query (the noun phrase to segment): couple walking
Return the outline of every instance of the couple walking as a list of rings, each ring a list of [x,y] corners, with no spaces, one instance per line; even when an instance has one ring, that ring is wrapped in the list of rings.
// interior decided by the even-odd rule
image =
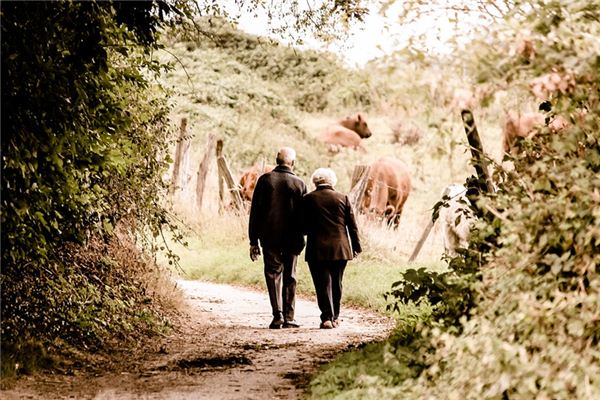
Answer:
[[[266,173],[258,179],[252,199],[249,223],[250,257],[254,262],[261,254],[259,243],[262,248],[265,277],[274,318],[268,328],[298,328],[299,324],[295,320],[296,265],[298,256],[304,248],[304,234],[307,238],[305,255],[315,287],[321,320],[320,328],[330,329],[338,326],[342,291],[342,278],[347,262],[361,252],[357,226],[348,197],[334,190],[337,179],[334,172],[327,168],[318,168],[311,177],[315,190],[307,194],[306,184],[293,173],[296,154],[293,148],[284,147],[279,150],[276,159],[277,165],[272,172]]]

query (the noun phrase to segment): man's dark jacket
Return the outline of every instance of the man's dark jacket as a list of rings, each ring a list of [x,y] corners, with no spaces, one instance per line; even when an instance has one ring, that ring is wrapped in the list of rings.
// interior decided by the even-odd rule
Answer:
[[[334,190],[330,185],[319,185],[316,190],[304,196],[302,213],[303,229],[307,237],[305,257],[307,261],[351,260],[354,254],[358,254],[362,251],[358,234],[357,226],[350,202],[347,196]]]
[[[298,255],[304,247],[304,240],[299,219],[299,209],[302,198],[306,191],[306,186],[302,180],[295,175],[289,167],[279,164],[273,171],[266,173],[259,177],[252,198],[249,223],[249,233],[250,245],[258,245],[259,240],[262,247],[283,251]]]

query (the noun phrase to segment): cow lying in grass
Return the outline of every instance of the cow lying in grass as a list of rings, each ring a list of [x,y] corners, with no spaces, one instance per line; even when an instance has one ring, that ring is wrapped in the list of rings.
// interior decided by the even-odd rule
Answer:
[[[329,150],[332,152],[338,152],[342,147],[351,148],[355,150],[365,150],[361,143],[363,139],[369,138],[372,134],[365,119],[359,112],[357,115],[347,117],[329,126],[320,134],[319,139],[320,140],[328,145]]]

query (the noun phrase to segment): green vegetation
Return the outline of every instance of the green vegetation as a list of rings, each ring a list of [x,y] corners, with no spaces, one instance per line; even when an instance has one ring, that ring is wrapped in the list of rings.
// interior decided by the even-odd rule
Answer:
[[[153,11],[154,2],[117,4],[110,2],[36,2],[2,4],[2,294],[2,372],[9,375],[20,369],[32,370],[35,359],[28,348],[57,349],[60,340],[79,348],[103,349],[111,340],[123,340],[135,332],[154,333],[164,328],[160,299],[150,296],[151,284],[146,279],[154,269],[150,260],[133,241],[133,237],[152,237],[167,221],[167,214],[160,202],[164,187],[161,176],[170,161],[165,154],[169,139],[167,99],[164,92],[149,78],[160,73],[161,65],[150,57],[156,48],[155,33],[160,21]],[[173,11],[165,3],[161,13]]]
[[[389,340],[347,353],[322,369],[309,385],[311,398],[517,398],[587,399],[599,397],[600,233],[600,47],[600,6],[588,1],[548,2],[540,0],[521,5],[494,0],[491,22],[465,50],[458,46],[451,57],[426,57],[413,49],[369,64],[362,71],[348,71],[333,55],[300,51],[240,32],[218,18],[200,20],[192,29],[165,34],[164,48],[155,41],[159,14],[149,13],[154,3],[75,2],[2,4],[2,376],[50,365],[56,353],[86,349],[94,351],[166,330],[173,299],[161,294],[162,278],[148,251],[158,250],[157,238],[173,221],[165,209],[166,188],[163,181],[172,148],[170,119],[188,118],[193,142],[188,175],[193,175],[209,132],[225,140],[225,154],[235,174],[257,161],[270,161],[280,145],[294,146],[299,154],[297,173],[306,180],[317,166],[330,166],[339,174],[339,190],[347,191],[353,166],[392,154],[410,165],[414,186],[397,233],[361,219],[365,252],[347,268],[344,304],[394,310],[400,323]],[[420,263],[409,266],[405,262],[444,185],[468,178],[467,154],[462,154],[463,133],[453,97],[456,88],[481,89],[474,116],[494,168],[497,193],[480,193],[475,209],[479,217],[468,247],[446,265],[439,261],[439,242]],[[180,256],[180,265],[189,277],[263,287],[262,264],[249,261],[245,217],[218,210],[215,181],[209,181],[204,210],[193,210],[193,199],[178,193],[173,202],[191,228],[187,249],[178,244],[181,236],[171,233],[167,245]],[[540,100],[549,100],[555,113],[570,123],[559,135],[545,127],[521,143],[513,158],[500,162],[500,122],[505,111],[536,111]],[[346,150],[332,157],[315,137],[327,123],[353,112],[366,111],[374,136],[365,141],[366,155]],[[300,293],[312,296],[313,290],[305,263],[299,263]],[[550,72],[560,81],[532,93],[532,79],[544,80]],[[418,15],[430,2],[416,1],[406,5]]]
[[[204,148],[206,135],[212,131],[224,140],[225,154],[235,170],[247,167],[262,159],[272,164],[274,149],[285,144],[294,147],[298,153],[297,172],[303,176],[308,176],[329,157],[324,146],[316,141],[316,134],[306,122],[315,118],[314,112],[333,112],[331,119],[320,124],[329,123],[346,116],[348,112],[367,111],[372,103],[368,74],[361,71],[348,71],[332,54],[298,50],[239,31],[226,22],[216,18],[197,21],[197,29],[171,34],[166,40],[167,51],[159,52],[162,61],[172,63],[173,70],[164,75],[164,84],[173,90],[173,119],[187,118],[192,136],[192,148]]]
[[[344,356],[324,369],[311,383],[312,398],[386,398],[395,399],[450,398],[528,399],[532,398],[587,399],[600,397],[598,342],[600,338],[597,321],[600,314],[599,200],[600,144],[600,73],[597,42],[600,8],[587,2],[551,3],[537,2],[513,10],[486,34],[485,40],[471,44],[477,51],[462,56],[474,60],[472,73],[494,86],[505,87],[510,83],[515,94],[526,94],[530,80],[552,71],[571,75],[576,83],[567,89],[550,88],[547,94],[556,114],[566,116],[571,124],[559,135],[544,127],[532,138],[521,143],[510,169],[497,166],[495,177],[499,190],[493,194],[482,193],[476,208],[480,218],[473,230],[469,247],[450,263],[450,271],[440,275],[426,271],[408,271],[393,293],[402,308],[403,304],[431,304],[431,314],[410,328],[410,324],[400,325],[402,341],[391,338],[388,345],[371,346],[358,353]],[[537,52],[534,58],[518,52],[508,53],[501,38],[514,37],[515,25],[529,34]],[[367,359],[368,368],[356,367],[358,359]]]
[[[262,259],[253,263],[250,259],[248,253],[249,248],[246,230],[247,224],[247,216],[236,216],[227,214],[220,216],[205,216],[202,227],[202,233],[198,236],[190,233],[187,246],[172,244],[171,250],[180,256],[179,263],[186,279],[199,279],[222,283],[230,283],[248,286],[265,290]],[[365,238],[367,242],[365,252],[349,264],[344,277],[344,304],[369,308],[385,313],[387,303],[383,294],[388,291],[392,283],[400,278],[402,273],[408,266],[399,264],[393,257],[375,257],[369,246],[369,239]],[[297,269],[298,291],[302,295],[314,297],[314,289],[308,267],[302,255],[299,260]],[[428,262],[427,267],[434,270],[443,268],[443,263]]]

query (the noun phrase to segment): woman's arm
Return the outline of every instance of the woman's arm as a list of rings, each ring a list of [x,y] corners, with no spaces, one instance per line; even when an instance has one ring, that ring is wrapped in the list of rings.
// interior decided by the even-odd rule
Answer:
[[[345,196],[345,221],[351,241],[352,248],[354,253],[357,254],[362,252],[362,248],[360,242],[357,224],[353,211],[352,206],[349,200],[348,196]]]

